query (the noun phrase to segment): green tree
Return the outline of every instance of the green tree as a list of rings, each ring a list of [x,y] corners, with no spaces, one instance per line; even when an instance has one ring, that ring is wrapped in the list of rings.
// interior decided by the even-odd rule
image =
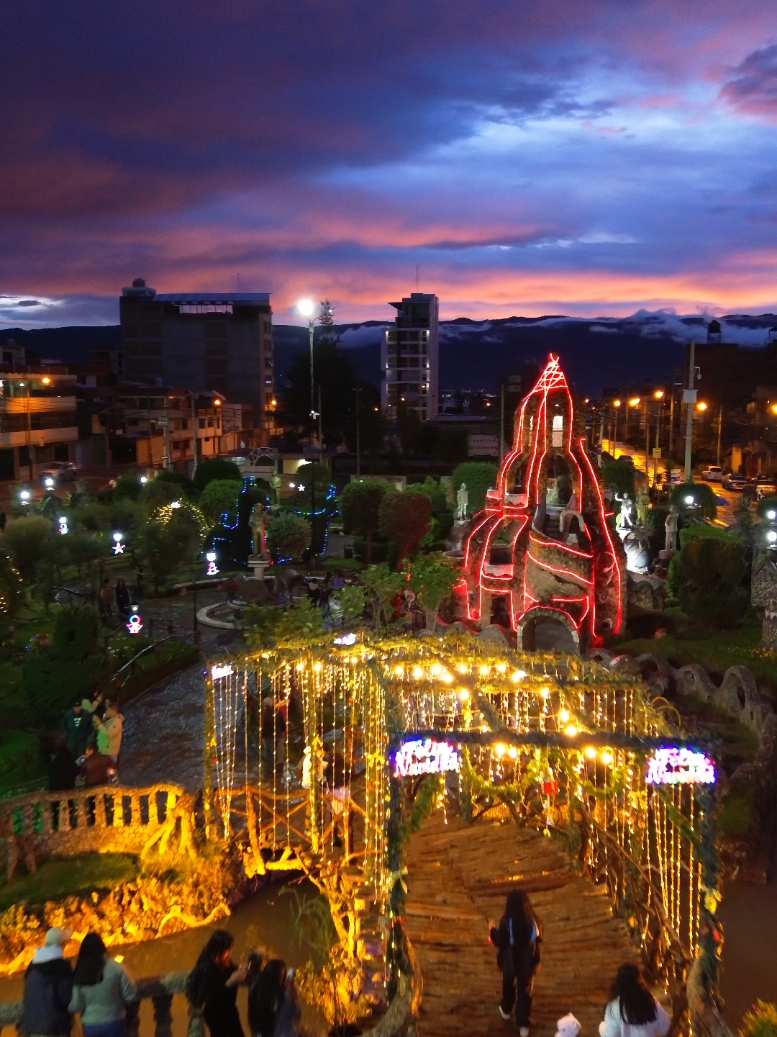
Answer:
[[[23,601],[23,591],[20,577],[9,556],[4,549],[2,539],[0,539],[0,642],[5,641],[11,634],[13,621]]]
[[[309,494],[311,480],[315,480],[315,491],[325,493],[329,488],[331,481],[331,475],[329,469],[326,465],[319,462],[308,462],[299,466],[296,473],[296,478],[297,482],[305,487],[305,493]]]
[[[91,532],[85,529],[77,527],[64,537],[70,563],[76,566],[77,574],[80,579],[84,568],[86,568],[91,584],[94,580],[94,564],[108,554],[108,542],[105,537]]]
[[[468,495],[468,509],[471,515],[475,515],[485,507],[487,489],[496,485],[498,470],[496,465],[490,462],[471,462],[463,463],[457,466],[452,475],[452,482],[454,499],[462,483],[466,484]]]
[[[410,587],[416,594],[426,614],[427,625],[432,631],[436,630],[440,607],[451,595],[456,585],[461,578],[461,572],[451,561],[441,554],[433,554],[419,557],[407,565],[406,571],[409,578]]]
[[[141,500],[150,512],[155,512],[160,508],[182,498],[182,492],[179,484],[173,483],[157,477],[146,484],[143,488]]]
[[[454,524],[454,516],[450,509],[445,491],[441,485],[433,478],[427,477],[422,483],[410,484],[405,492],[417,492],[422,493],[428,497],[432,504],[434,523],[432,534],[433,538],[437,540],[445,539]]]
[[[173,485],[178,487],[178,496],[192,497],[196,496],[199,488],[187,474],[171,469],[165,469],[157,472],[154,481]]]
[[[748,567],[744,547],[739,539],[724,540],[714,536],[697,536],[685,541],[679,554],[672,559],[668,575],[669,592],[678,600],[687,617],[702,625],[718,628],[734,626],[744,617],[749,598],[748,589],[742,584]]]
[[[243,488],[242,481],[217,479],[209,482],[203,490],[198,503],[200,508],[209,522],[213,524],[218,523],[223,515],[235,515],[238,508],[238,498]]]
[[[432,524],[432,505],[430,499],[422,493],[412,493],[405,492],[387,494],[380,505],[379,524],[380,532],[397,548],[399,561],[416,552],[421,541],[429,532]]]
[[[376,481],[350,482],[345,488],[341,497],[341,510],[345,531],[365,538],[367,545],[366,562],[371,563],[372,537],[379,529],[380,508],[388,488],[387,484]]]
[[[317,336],[314,347],[314,380],[317,395],[321,393],[321,417],[324,440],[328,446],[340,444],[353,421],[356,402],[356,375],[353,365],[345,352],[339,348],[336,339],[327,334]],[[288,388],[284,394],[284,409],[287,420],[305,436],[309,435],[311,402],[310,391],[310,353],[306,350],[295,355],[287,374]],[[315,408],[319,410],[317,398]]]
[[[210,481],[219,480],[242,481],[243,477],[239,466],[233,462],[218,458],[211,458],[201,462],[197,467],[193,480],[195,488],[201,492]]]
[[[8,524],[2,538],[2,546],[25,585],[31,584],[34,579],[37,567],[44,555],[48,540],[54,535],[51,522],[42,516],[31,516],[18,519]]]
[[[107,504],[96,501],[89,501],[72,509],[71,514],[73,519],[72,526],[76,528],[80,528],[92,533],[104,534],[110,532],[110,514]]]
[[[392,601],[401,591],[405,582],[405,578],[402,573],[392,571],[385,562],[366,568],[361,575],[362,582],[368,598],[372,607],[373,619],[376,629],[387,629],[392,618]]]
[[[692,483],[678,484],[671,493],[671,503],[677,506],[686,516],[691,517],[698,515],[706,519],[714,519],[717,515],[716,494],[710,486],[704,483]]]
[[[194,562],[195,556],[201,545],[201,535],[190,520],[178,518],[174,518],[167,522],[152,519],[141,532],[139,536],[139,545],[141,553],[152,579],[156,591],[181,566],[188,562]]]
[[[635,470],[633,465],[627,462],[615,460],[607,463],[603,466],[601,471],[603,484],[614,492],[620,495],[628,494],[633,501],[636,495],[635,478]]]
[[[334,593],[332,600],[341,612],[342,623],[343,627],[354,627],[361,622],[366,604],[366,593],[363,587],[355,586],[344,586]]]
[[[278,643],[319,640],[323,636],[325,629],[325,623],[322,611],[307,597],[295,603],[281,613],[274,630],[275,637]]]
[[[282,559],[300,558],[311,543],[311,525],[308,520],[291,512],[280,512],[269,521],[266,532],[267,536],[267,548],[276,562]]]

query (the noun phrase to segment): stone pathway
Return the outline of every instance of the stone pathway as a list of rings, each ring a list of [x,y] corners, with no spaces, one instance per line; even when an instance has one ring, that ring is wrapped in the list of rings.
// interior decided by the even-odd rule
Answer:
[[[420,1037],[508,1037],[517,1033],[514,1020],[504,1023],[496,1010],[501,991],[501,975],[496,966],[496,951],[488,944],[488,919],[500,919],[507,893],[511,888],[526,888],[545,929],[541,966],[534,985],[532,1035],[553,1037],[558,1019],[571,1010],[580,1020],[584,1037],[595,1037],[617,966],[628,960],[638,960],[622,923],[613,916],[607,891],[570,872],[568,856],[552,841],[534,830],[518,829],[512,821],[500,825],[482,819],[471,826],[454,817],[446,824],[438,811],[412,840],[408,858],[407,932],[416,953],[423,979],[423,998],[418,1026]]]

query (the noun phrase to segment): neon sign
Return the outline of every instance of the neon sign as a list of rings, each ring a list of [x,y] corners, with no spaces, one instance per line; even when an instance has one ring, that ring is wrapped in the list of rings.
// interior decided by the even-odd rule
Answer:
[[[231,664],[226,664],[224,665],[216,665],[212,667],[211,674],[212,679],[217,680],[232,675],[233,671]]]
[[[648,760],[648,768],[646,778],[647,784],[662,785],[699,784],[714,784],[716,779],[714,762],[702,752],[684,748],[662,748],[656,750]]]
[[[137,605],[134,605],[126,626],[130,634],[135,635],[140,634],[143,627],[142,617],[140,616]]]
[[[459,772],[461,764],[458,750],[446,741],[440,741],[429,739],[415,739],[403,743],[394,755],[394,777],[417,776],[427,774],[440,774],[452,771]]]

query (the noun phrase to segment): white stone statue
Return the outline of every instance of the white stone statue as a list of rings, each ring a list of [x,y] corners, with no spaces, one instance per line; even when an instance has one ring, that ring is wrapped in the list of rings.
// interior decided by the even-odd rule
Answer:
[[[465,483],[462,483],[457,493],[457,522],[464,522],[467,520],[468,498],[468,492]]]
[[[636,516],[635,511],[635,506],[628,493],[621,495],[615,493],[615,498],[621,505],[620,511],[616,517],[616,528],[623,539],[634,526]]]
[[[678,522],[678,510],[675,505],[671,505],[670,509],[665,521],[665,551],[675,552],[677,549],[676,544],[677,540]]]

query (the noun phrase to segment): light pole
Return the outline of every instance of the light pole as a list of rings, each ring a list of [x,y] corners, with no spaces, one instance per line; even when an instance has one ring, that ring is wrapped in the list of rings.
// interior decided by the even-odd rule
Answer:
[[[314,445],[315,431],[315,396],[314,373],[314,359],[315,307],[313,301],[309,299],[303,299],[297,305],[297,311],[308,320],[310,358],[310,437],[311,451]]]

